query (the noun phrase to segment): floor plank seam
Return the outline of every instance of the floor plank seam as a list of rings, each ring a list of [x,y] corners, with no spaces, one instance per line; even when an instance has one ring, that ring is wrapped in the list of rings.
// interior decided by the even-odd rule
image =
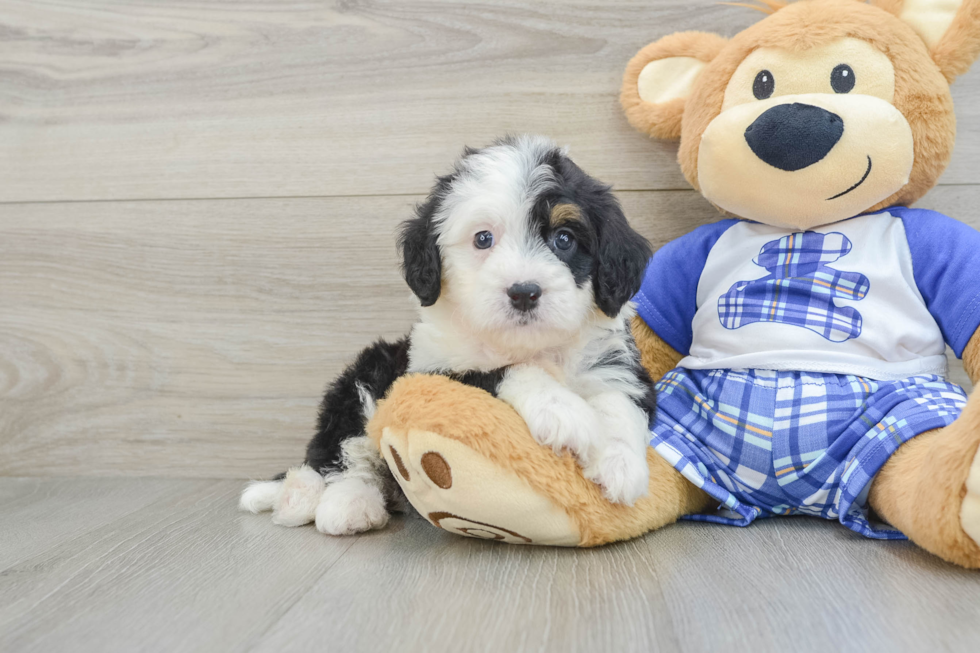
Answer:
[[[280,195],[231,196],[223,197],[192,196],[188,197],[156,197],[88,199],[15,200],[9,201],[0,200],[0,206],[18,206],[64,204],[131,203],[168,202],[208,202],[262,200],[344,199],[398,198],[399,197],[412,198],[424,196],[429,190],[423,189],[416,192],[394,193]],[[616,194],[639,193],[656,193],[697,192],[691,187],[651,188],[617,188],[612,188]],[[950,187],[969,187],[980,186],[980,183],[968,182],[937,183],[935,188]]]
[[[290,613],[299,602],[316,587],[320,580],[334,568],[340,560],[344,558],[352,547],[361,539],[362,534],[354,536],[346,536],[352,540],[339,556],[329,564],[317,578],[307,586],[307,588],[296,596],[276,619],[268,624],[256,637],[253,642],[244,649],[246,652],[255,650],[262,642],[271,630],[279,623],[290,614]]]

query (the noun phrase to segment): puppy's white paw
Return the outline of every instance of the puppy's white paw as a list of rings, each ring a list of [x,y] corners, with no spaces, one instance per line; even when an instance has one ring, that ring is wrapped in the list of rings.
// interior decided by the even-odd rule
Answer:
[[[282,481],[254,481],[249,484],[242,493],[239,502],[239,509],[243,511],[250,512],[254,514],[267,511],[272,510],[278,501],[279,496],[282,486]]]
[[[978,450],[974,457],[966,483],[967,492],[963,500],[960,514],[962,528],[973,541],[980,546],[980,450]]]
[[[614,443],[597,452],[594,462],[583,469],[584,476],[602,488],[603,494],[610,502],[623,504],[632,506],[637,500],[648,493],[649,479],[649,469],[644,451],[642,456],[624,444]]]
[[[559,455],[563,449],[570,451],[583,466],[587,464],[591,443],[598,434],[598,421],[595,411],[582,398],[570,393],[555,393],[545,392],[525,405],[522,416],[535,440],[541,445],[550,447]]]
[[[274,524],[291,527],[304,525],[313,521],[318,503],[324,490],[324,480],[322,475],[307,465],[296,468],[290,469],[282,483],[281,491],[273,511],[272,520]]]
[[[342,478],[329,484],[323,492],[315,513],[316,529],[323,533],[331,535],[350,535],[374,529],[381,528],[387,524],[389,515],[386,509],[384,496],[378,486],[358,478]]]

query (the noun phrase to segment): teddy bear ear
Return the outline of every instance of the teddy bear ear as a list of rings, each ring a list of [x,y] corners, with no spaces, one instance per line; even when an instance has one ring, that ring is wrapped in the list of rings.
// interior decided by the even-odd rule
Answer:
[[[871,4],[890,12],[911,26],[926,44],[933,59],[949,82],[967,71],[980,54],[980,0],[872,0]]]
[[[714,59],[727,42],[724,38],[715,34],[702,32],[682,32],[669,35],[643,48],[631,59],[625,71],[621,93],[621,104],[631,125],[639,131],[657,138],[676,139],[681,136],[681,121],[686,100],[689,96],[701,71]]]

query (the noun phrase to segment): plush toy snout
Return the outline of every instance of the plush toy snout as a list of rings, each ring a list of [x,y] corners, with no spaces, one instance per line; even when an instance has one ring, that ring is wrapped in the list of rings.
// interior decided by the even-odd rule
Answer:
[[[882,99],[866,95],[841,96],[815,93],[780,97],[735,106],[720,113],[703,132],[698,153],[698,184],[705,197],[723,210],[764,223],[807,229],[855,215],[896,193],[908,183],[914,160],[913,135],[907,120],[895,106]]]

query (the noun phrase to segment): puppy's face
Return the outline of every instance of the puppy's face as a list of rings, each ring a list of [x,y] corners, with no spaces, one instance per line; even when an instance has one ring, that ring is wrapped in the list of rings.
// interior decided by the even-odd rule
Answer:
[[[518,329],[523,332],[577,331],[593,308],[592,272],[596,253],[595,231],[581,209],[563,190],[555,165],[561,159],[544,149],[497,146],[466,156],[461,163],[460,170],[434,219],[442,261],[442,298],[453,305],[474,330],[495,332]]]
[[[524,137],[504,141],[482,150],[467,151],[452,174],[440,179],[428,200],[419,208],[417,217],[405,224],[402,241],[406,279],[426,307],[437,303],[452,311],[454,324],[490,340],[538,348],[556,344],[581,329],[597,310],[614,317],[637,290],[650,252],[645,240],[630,228],[609,189],[584,173],[548,140]]]

